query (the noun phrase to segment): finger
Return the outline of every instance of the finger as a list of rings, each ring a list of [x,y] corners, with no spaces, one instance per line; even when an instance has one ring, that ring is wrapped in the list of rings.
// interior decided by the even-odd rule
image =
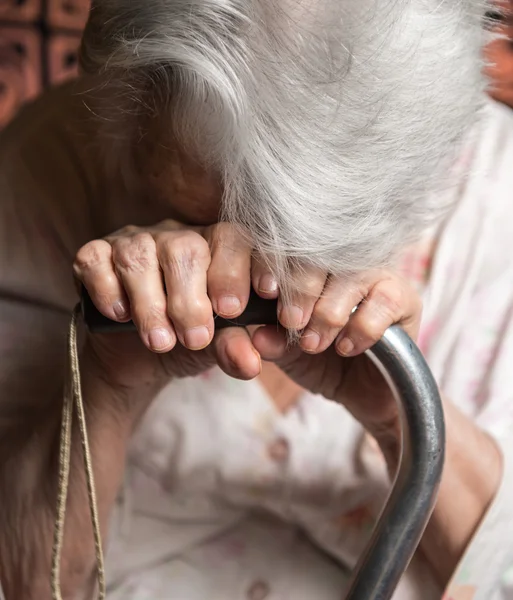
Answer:
[[[200,350],[209,345],[212,340],[214,332],[214,325],[212,305],[207,294],[207,273],[210,263],[210,251],[207,241],[200,235],[193,231],[188,230],[164,233],[156,235],[157,251],[158,259],[163,272],[167,294],[167,312],[174,326],[177,335],[182,345],[191,350]]]
[[[291,349],[288,343],[288,339],[285,330],[270,325],[258,328],[253,335],[252,342],[256,350],[263,360],[271,362],[278,362],[284,358]],[[297,346],[294,350],[298,351]]]
[[[278,287],[278,283],[265,260],[261,257],[257,256],[252,259],[251,273],[253,290],[261,297],[267,299],[274,299],[278,298],[279,291]]]
[[[166,297],[157,255],[155,241],[149,232],[141,232],[128,237],[117,238],[112,244],[114,266],[129,299],[132,318],[138,330],[142,341],[151,350],[155,352],[166,352],[172,349],[176,343],[176,336],[166,311]]]
[[[293,290],[290,295],[284,298],[281,294],[278,304],[278,314],[279,320],[282,326],[288,329],[303,329],[309,321],[316,303],[319,297],[322,293],[326,282],[326,273],[312,267],[296,268],[292,271]]]
[[[342,329],[348,322],[352,311],[368,293],[368,286],[361,280],[352,278],[330,277],[323,293],[314,307],[311,318],[304,332],[300,344],[304,352],[317,353],[325,351],[334,341]]]
[[[367,296],[360,305],[358,309],[351,317],[348,324],[339,335],[336,341],[336,348],[338,353],[344,356],[354,356],[362,353],[379,341],[387,329],[394,324],[401,324],[408,334],[415,339],[418,332],[422,308],[419,296],[407,282],[398,277],[393,276],[376,282],[371,288]]]
[[[238,379],[247,380],[253,379],[259,375],[261,371],[261,361],[260,356],[254,347],[247,331],[246,328],[234,327],[225,329],[217,333],[215,339],[216,354],[218,364],[223,371],[230,376]]]
[[[104,240],[96,240],[88,243],[78,251],[73,266],[74,277],[84,285],[97,309],[106,317],[114,321],[125,322],[130,319],[129,303],[122,285],[115,271],[112,258],[112,246]]]
[[[206,230],[205,237],[210,244],[211,260],[207,275],[207,289],[215,313],[226,318],[233,318],[239,316],[245,309],[249,300],[250,284],[251,250],[247,242],[234,227],[227,223],[221,223]]]
[[[302,376],[308,371],[308,376],[311,381],[315,380],[316,376],[314,375],[312,380],[312,373],[311,369],[318,370],[312,363],[312,357],[305,354],[298,345],[290,345],[287,333],[284,329],[273,326],[262,326],[253,334],[252,341],[255,349],[259,354],[263,360],[276,364],[281,370],[289,375],[298,383]],[[308,367],[302,359],[307,359],[309,364]],[[324,367],[322,371],[324,374]]]

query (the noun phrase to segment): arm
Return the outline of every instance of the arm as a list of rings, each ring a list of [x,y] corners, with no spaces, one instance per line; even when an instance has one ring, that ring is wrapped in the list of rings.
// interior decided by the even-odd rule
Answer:
[[[466,550],[496,493],[502,478],[501,455],[494,442],[469,419],[446,402],[447,438],[447,457],[440,493],[432,518],[421,543],[421,548],[439,583],[445,586]],[[350,531],[343,529],[353,509],[361,508],[368,526],[375,513],[374,508],[381,508],[384,498],[378,499],[379,506],[374,506],[377,497],[389,490],[385,465],[380,463],[383,454],[389,474],[396,471],[400,446],[399,421],[395,399],[379,374],[362,357],[349,364],[348,373],[335,388],[320,388],[324,396],[340,401],[376,440],[381,450],[364,456],[365,443],[351,455],[354,489],[359,491],[352,500],[341,493],[341,503],[347,507],[336,506],[343,511],[341,529],[336,521],[326,528],[318,525],[316,538],[322,537],[321,544],[332,546],[332,550],[343,562],[349,562],[358,551],[354,542],[356,535],[362,543],[368,532],[357,525]],[[278,364],[309,389],[315,374],[315,361],[304,365],[305,358],[291,349],[282,354],[278,352],[279,341],[275,340],[272,348],[266,348],[260,341],[257,347],[265,358],[277,358]],[[366,303],[352,316],[365,322],[366,312],[374,326],[377,316],[385,315],[388,307],[382,300],[385,296],[382,282],[380,293],[376,293],[376,285],[366,296]],[[344,362],[333,362],[333,373],[324,367],[322,374],[324,382],[342,377]],[[414,318],[405,323],[413,338],[416,334]],[[410,292],[406,288],[398,295],[405,300]],[[406,309],[405,314],[416,315],[421,311]],[[339,430],[338,435],[348,439],[347,431]],[[383,302],[384,306],[372,307],[373,302]],[[400,316],[394,315],[391,321],[400,322]],[[341,482],[344,493],[350,484]],[[351,335],[348,325],[345,329],[346,335]],[[359,336],[353,334],[352,338],[359,340]],[[314,522],[307,527],[312,531]],[[392,308],[399,303],[390,302]]]
[[[115,205],[114,201],[107,203],[112,188],[99,184],[100,172],[88,149],[94,148],[94,128],[90,127],[89,112],[80,96],[70,86],[51,92],[26,109],[0,136],[0,578],[6,599],[45,600],[50,597],[50,556],[55,514],[58,447],[66,357],[66,336],[71,308],[77,299],[72,280],[72,260],[81,244],[113,226],[106,211]],[[147,386],[143,392],[134,388],[129,395],[110,386],[94,367],[90,348],[82,349],[84,395],[103,527],[116,493],[122,469],[128,435],[141,407],[153,398],[153,389]],[[74,438],[65,540],[63,556],[71,561],[62,565],[63,596],[69,599],[69,591],[87,587],[95,562],[80,446]],[[126,198],[127,218],[133,217]]]
[[[416,599],[438,597],[456,572],[456,582],[467,577],[469,570],[460,566],[470,560],[472,576],[478,581],[477,587],[481,592],[495,590],[500,577],[505,570],[504,559],[513,562],[511,551],[513,491],[511,468],[512,442],[508,452],[450,404],[446,403],[447,446],[445,467],[438,500],[413,562],[397,591],[399,598]],[[335,440],[330,447],[329,454],[335,468],[326,488],[326,497],[338,498],[319,511],[316,505],[296,508],[294,516],[313,540],[346,567],[353,568],[367,543],[378,515],[383,507],[390,490],[390,474],[396,471],[398,442],[397,435],[383,436],[374,431],[375,444],[359,423],[348,415],[323,414],[313,402],[301,408],[301,422],[311,422],[315,428],[321,421],[324,435]],[[311,470],[320,472],[327,457],[321,453],[319,457],[320,463],[305,470],[299,462],[290,477],[306,486],[312,485]],[[319,447],[317,440],[306,437],[297,439],[298,444],[312,443]]]
[[[57,312],[1,301],[0,306],[0,339],[8,341],[9,353],[4,355],[1,362],[0,449],[0,578],[7,600],[20,597],[25,600],[49,598],[50,551],[53,532],[59,433],[62,397],[65,339],[68,317]],[[126,447],[133,424],[143,405],[150,401],[156,391],[145,386],[143,390],[132,389],[129,395],[122,390],[111,387],[96,366],[93,353],[86,347],[82,353],[83,389],[98,493],[100,518],[104,529],[122,474]],[[94,552],[79,440],[75,436],[73,443],[67,523],[63,554],[62,579],[63,598],[69,598],[72,590],[82,589],[88,584],[94,564]]]
[[[175,376],[194,375],[217,363],[231,376],[254,378],[260,371],[260,361],[245,330],[224,329],[205,349],[194,334],[209,325],[209,337],[214,333],[212,306],[206,287],[208,267],[216,277],[208,277],[210,294],[216,302],[226,291],[228,276],[233,276],[247,299],[250,282],[250,248],[243,244],[236,262],[231,254],[231,229],[220,224],[203,232],[212,237],[211,244],[199,233],[172,221],[141,229],[136,236],[130,227],[109,236],[117,254],[106,255],[107,239],[80,245],[127,222],[152,222],[163,209],[169,217],[170,207],[141,201],[136,192],[122,194],[124,184],[89,155],[102,146],[87,122],[87,111],[69,90],[63,90],[65,105],[56,107],[54,91],[26,111],[0,138],[0,392],[0,578],[8,599],[45,600],[49,597],[50,556],[55,508],[59,427],[64,387],[66,336],[70,311],[77,299],[72,280],[72,267],[108,314],[124,290],[115,289],[111,302],[107,289],[117,282],[117,273],[137,276],[127,284],[132,319],[139,325],[139,334],[88,337],[80,355],[83,391],[102,527],[106,524],[123,470],[127,442],[135,422],[162,386]],[[62,567],[62,586],[68,599],[77,592],[91,596],[87,589],[94,564],[92,538],[79,442],[74,438]],[[162,329],[171,326],[171,319],[184,342],[172,352],[161,346]],[[160,267],[175,294],[167,299],[177,309],[168,315]],[[65,111],[74,100],[79,119]],[[157,292],[158,304],[145,294]]]
[[[450,403],[446,401],[445,408],[447,434],[446,463],[437,502],[431,519],[421,543],[421,549],[432,568],[437,580],[443,587],[447,585],[494,499],[502,479],[503,466],[501,453],[495,441]]]

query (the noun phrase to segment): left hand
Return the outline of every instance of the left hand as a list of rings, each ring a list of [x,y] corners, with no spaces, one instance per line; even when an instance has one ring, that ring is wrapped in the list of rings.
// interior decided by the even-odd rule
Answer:
[[[374,270],[350,279],[328,279],[323,292],[311,308],[311,317],[298,345],[288,345],[286,333],[271,326],[260,328],[253,336],[253,344],[264,359],[275,363],[301,386],[345,406],[379,442],[395,446],[399,423],[396,403],[384,379],[372,362],[363,353],[378,341],[390,325],[399,324],[415,341],[418,334],[422,309],[420,297],[405,279],[390,271]],[[312,302],[306,297],[297,297],[296,302],[299,307],[309,306]],[[358,310],[352,313],[353,307],[359,304]]]

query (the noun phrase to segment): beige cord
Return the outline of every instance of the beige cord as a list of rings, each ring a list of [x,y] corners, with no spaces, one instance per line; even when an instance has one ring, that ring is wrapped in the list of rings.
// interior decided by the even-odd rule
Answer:
[[[68,490],[71,452],[73,411],[77,413],[86,478],[89,506],[93,530],[97,570],[98,590],[98,600],[104,600],[106,595],[104,562],[99,521],[93,469],[89,446],[82,394],[77,341],[77,325],[81,309],[78,305],[73,312],[68,335],[68,374],[65,384],[60,441],[59,460],[59,473],[57,506],[52,553],[51,584],[52,600],[62,600],[60,581],[60,571]]]

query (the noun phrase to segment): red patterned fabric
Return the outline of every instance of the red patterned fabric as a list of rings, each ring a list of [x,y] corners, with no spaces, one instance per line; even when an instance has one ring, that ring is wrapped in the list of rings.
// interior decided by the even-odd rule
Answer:
[[[79,45],[81,32],[86,21],[89,8],[90,0],[0,0],[0,127],[4,125],[13,117],[20,105],[36,96],[47,86],[61,82],[76,75],[77,65],[77,49]]]

